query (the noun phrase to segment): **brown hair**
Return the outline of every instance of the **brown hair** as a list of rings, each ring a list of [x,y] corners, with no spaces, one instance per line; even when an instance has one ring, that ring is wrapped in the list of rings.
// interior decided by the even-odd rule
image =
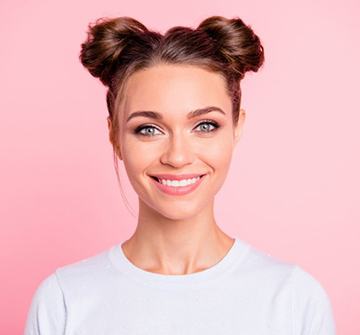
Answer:
[[[226,81],[227,91],[232,100],[232,106],[233,124],[237,123],[239,116],[241,97],[240,82],[247,71],[257,72],[264,62],[264,50],[259,38],[253,31],[251,27],[247,25],[238,17],[228,19],[221,16],[212,16],[202,21],[196,29],[180,26],[171,27],[164,35],[158,32],[149,30],[140,22],[130,17],[124,16],[115,18],[101,18],[88,25],[87,40],[81,44],[80,61],[87,68],[91,75],[100,79],[103,84],[108,87],[106,98],[109,115],[112,122],[112,128],[110,136],[114,149],[114,159],[117,175],[119,180],[117,165],[116,149],[118,149],[118,108],[127,79],[135,72],[161,63],[194,65],[222,75]]]

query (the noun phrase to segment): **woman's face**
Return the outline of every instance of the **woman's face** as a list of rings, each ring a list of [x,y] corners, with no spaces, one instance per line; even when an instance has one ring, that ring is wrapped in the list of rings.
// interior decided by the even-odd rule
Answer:
[[[194,66],[174,65],[162,64],[134,73],[128,80],[124,93],[124,98],[119,107],[119,158],[123,160],[129,179],[142,204],[170,219],[179,220],[194,216],[213,203],[213,199],[225,180],[230,163],[234,146],[239,138],[245,112],[241,109],[238,126],[233,125],[231,110],[231,100],[227,93],[224,79],[219,75]],[[152,177],[160,174],[178,175],[187,174],[204,175],[195,189],[187,194],[170,194],[161,190],[157,182]],[[188,118],[190,112],[208,107],[217,107],[207,113]],[[152,112],[133,114],[140,111]]]

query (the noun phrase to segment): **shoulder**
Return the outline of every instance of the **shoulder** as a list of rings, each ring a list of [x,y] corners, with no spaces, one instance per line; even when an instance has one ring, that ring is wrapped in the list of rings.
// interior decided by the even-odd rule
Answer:
[[[57,278],[56,274],[52,273],[41,281],[33,295],[30,307],[27,316],[25,327],[25,335],[56,334],[62,334],[64,330],[66,317],[66,309],[64,297]]]
[[[331,303],[328,295],[322,283],[298,264],[283,261],[252,247],[248,257],[248,266],[257,271],[260,278],[263,289],[270,299],[273,317],[278,319],[279,326],[287,321],[283,318],[291,317],[291,327],[294,334],[335,335],[335,325]]]
[[[37,309],[42,309],[44,306],[45,299],[48,300],[48,305],[60,305],[63,301],[63,293],[60,287],[58,279],[55,272],[49,275],[42,280],[38,285],[33,295],[32,301],[33,307]]]
[[[322,283],[302,267],[295,263],[285,261],[271,255],[263,251],[250,246],[249,250],[246,257],[239,268],[239,274],[238,278],[248,278],[248,280],[263,302],[267,301],[272,318],[277,320],[278,326],[280,330],[282,325],[287,322],[287,318],[291,319],[291,327],[294,334],[335,335],[335,325],[332,307],[329,296]]]
[[[243,257],[239,263],[238,269],[240,277],[249,277],[256,281],[260,281],[265,286],[269,285],[284,284],[288,282],[293,272],[296,265],[292,263],[276,257],[262,250],[255,247],[247,242],[241,241],[241,243],[247,247]]]
[[[33,295],[27,318],[25,329],[25,335],[52,334],[63,334],[66,323],[67,315],[74,299],[85,297],[91,292],[95,292],[99,286],[104,285],[111,267],[108,258],[108,250],[104,250],[96,254],[78,261],[59,267],[52,273],[44,278],[38,285]]]
[[[323,303],[328,303],[328,295],[320,281],[298,264],[281,259],[254,247],[250,245],[248,253],[242,263],[240,268],[245,272],[263,279],[264,281],[269,282],[280,283],[293,293],[295,299],[310,299]]]
[[[93,255],[75,262],[67,264],[56,269],[55,272],[58,282],[66,298],[72,298],[88,290],[92,290],[103,285],[105,285],[113,273],[111,264],[109,258],[109,248]]]
[[[309,334],[326,334],[331,335],[335,334],[335,323],[332,306],[328,292],[325,289],[322,283],[311,274],[299,266],[295,266],[290,281],[292,297],[292,307],[294,318],[294,328],[297,329],[306,328]]]
[[[59,280],[63,281],[69,278],[73,279],[78,278],[82,279],[82,277],[87,277],[91,275],[96,275],[101,270],[107,269],[110,265],[108,255],[109,250],[107,249],[90,256],[74,262],[65,265],[57,268],[55,272]]]
[[[310,273],[303,268],[298,265],[295,265],[292,274],[290,282],[294,294],[294,298],[297,300],[301,299],[306,300],[310,299],[317,303],[324,304],[329,304],[329,297],[322,283],[317,279]]]

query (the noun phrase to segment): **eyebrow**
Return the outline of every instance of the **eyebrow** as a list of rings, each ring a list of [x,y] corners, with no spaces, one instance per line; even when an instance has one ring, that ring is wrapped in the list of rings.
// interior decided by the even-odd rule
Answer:
[[[197,109],[188,113],[187,118],[189,119],[205,114],[215,111],[219,112],[225,115],[226,115],[224,111],[220,108],[215,106],[208,106],[208,107]],[[135,117],[139,117],[141,116],[155,119],[162,120],[163,118],[162,114],[152,111],[136,111],[129,115],[127,119],[127,122],[131,119]]]

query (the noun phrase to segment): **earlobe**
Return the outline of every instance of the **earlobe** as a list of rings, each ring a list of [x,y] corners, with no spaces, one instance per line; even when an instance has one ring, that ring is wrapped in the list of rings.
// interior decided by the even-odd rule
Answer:
[[[119,159],[122,160],[120,149],[120,148],[117,144],[113,139],[113,136],[112,123],[111,119],[108,115],[107,119],[109,134],[109,140],[115,150],[116,153]]]
[[[111,119],[108,115],[107,120],[107,122],[109,134],[109,140],[111,144],[113,144],[112,139],[112,124]]]
[[[244,109],[240,109],[238,122],[235,129],[235,141],[234,145],[235,143],[236,145],[239,140],[242,133],[243,126],[245,121],[245,118],[246,114]]]

